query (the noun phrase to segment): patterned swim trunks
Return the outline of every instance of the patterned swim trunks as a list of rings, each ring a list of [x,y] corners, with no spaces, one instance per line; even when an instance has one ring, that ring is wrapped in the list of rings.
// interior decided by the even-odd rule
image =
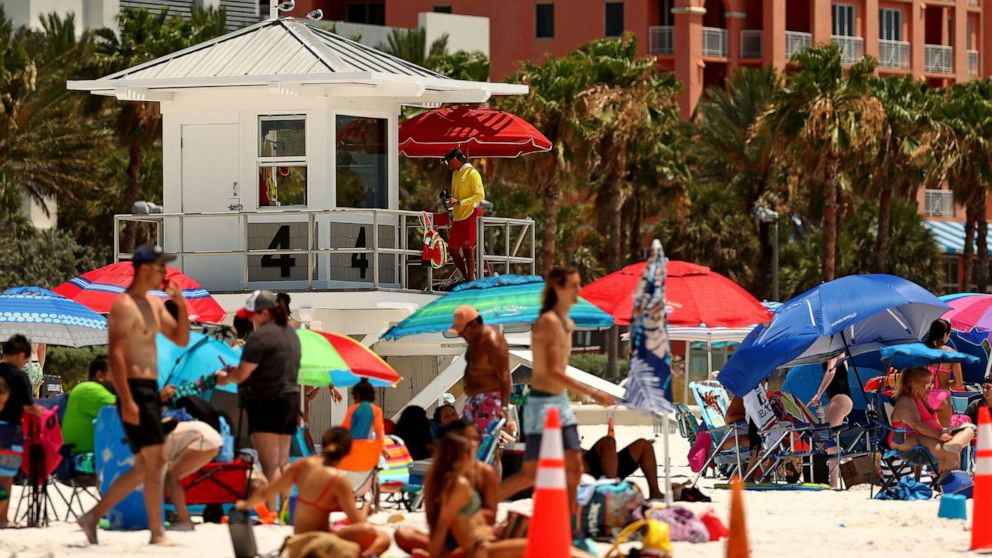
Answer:
[[[501,395],[499,392],[487,392],[468,397],[465,405],[463,409],[462,418],[475,424],[481,435],[485,435],[491,422],[499,419],[503,406]]]

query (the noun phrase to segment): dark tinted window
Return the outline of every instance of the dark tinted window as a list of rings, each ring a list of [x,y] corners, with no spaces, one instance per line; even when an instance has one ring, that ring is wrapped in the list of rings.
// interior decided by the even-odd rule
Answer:
[[[377,25],[385,25],[385,4],[381,2],[378,3],[350,3],[346,5],[346,21],[354,23],[361,23]]]
[[[452,13],[452,6],[448,5],[444,5],[440,6],[434,6],[433,8],[433,12],[438,13],[448,13],[448,14]]]
[[[554,4],[536,4],[536,38],[554,38]]]
[[[623,34],[624,26],[623,20],[624,18],[624,6],[622,2],[608,2],[605,6],[605,36],[610,37],[618,37]]]

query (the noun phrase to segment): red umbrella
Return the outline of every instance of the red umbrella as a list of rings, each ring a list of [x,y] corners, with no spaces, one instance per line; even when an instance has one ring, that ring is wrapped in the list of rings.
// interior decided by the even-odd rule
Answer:
[[[668,261],[666,268],[665,297],[669,313],[668,324],[676,326],[741,327],[768,321],[772,315],[759,301],[736,283],[704,266],[682,261]],[[613,316],[617,325],[629,325],[632,311],[633,293],[645,267],[646,263],[637,263],[605,276],[585,286],[581,291],[581,297]]]
[[[55,288],[54,292],[73,300],[99,313],[109,313],[114,300],[120,294],[132,283],[134,275],[134,269],[132,263],[124,261],[113,264],[87,272],[64,283]],[[171,267],[166,266],[165,281],[174,281],[181,290],[187,305],[190,320],[201,322],[219,323],[226,317],[226,313],[211,295],[190,277]],[[150,293],[164,300],[169,298],[165,291],[153,290]]]
[[[485,107],[461,105],[455,107],[429,111],[402,123],[399,128],[399,151],[408,157],[442,157],[450,150],[457,147],[470,157],[514,158],[530,153],[550,151],[552,143],[531,124],[513,114]]]

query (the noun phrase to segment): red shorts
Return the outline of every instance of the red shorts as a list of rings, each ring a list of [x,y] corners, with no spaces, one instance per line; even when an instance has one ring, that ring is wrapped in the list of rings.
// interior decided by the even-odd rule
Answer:
[[[463,220],[453,222],[449,232],[449,248],[453,250],[471,250],[475,248],[477,235],[477,217],[481,210],[477,208],[469,217]]]

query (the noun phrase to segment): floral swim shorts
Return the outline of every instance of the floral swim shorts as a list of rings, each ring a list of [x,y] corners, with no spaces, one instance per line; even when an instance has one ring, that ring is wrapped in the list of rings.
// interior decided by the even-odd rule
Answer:
[[[463,409],[462,418],[475,424],[481,435],[485,435],[491,422],[499,419],[503,406],[501,395],[499,392],[487,392],[468,397],[465,405]]]

